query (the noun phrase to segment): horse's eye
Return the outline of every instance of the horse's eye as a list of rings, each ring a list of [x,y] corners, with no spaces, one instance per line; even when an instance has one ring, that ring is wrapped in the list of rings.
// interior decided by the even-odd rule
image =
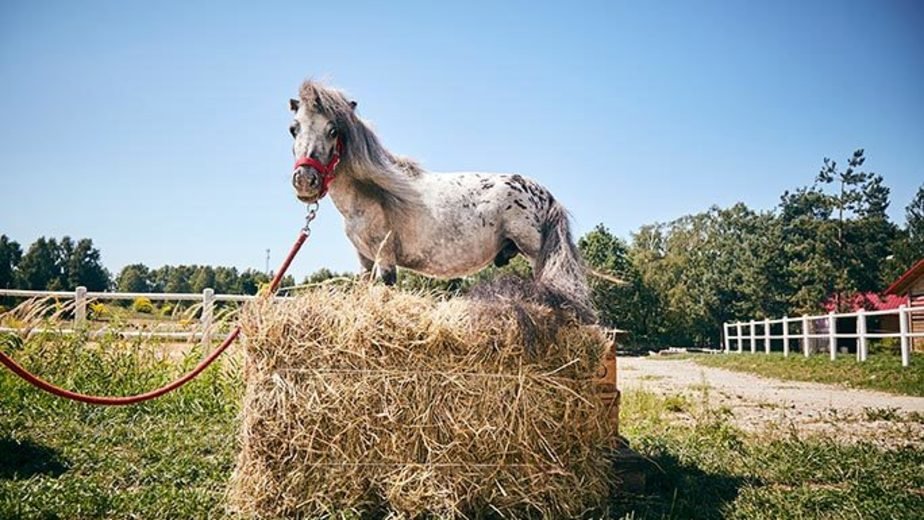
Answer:
[[[298,127],[297,123],[293,123],[289,128],[290,134],[295,138],[298,132]]]
[[[335,138],[338,136],[338,132],[336,128],[334,127],[329,130],[328,135],[331,139]]]

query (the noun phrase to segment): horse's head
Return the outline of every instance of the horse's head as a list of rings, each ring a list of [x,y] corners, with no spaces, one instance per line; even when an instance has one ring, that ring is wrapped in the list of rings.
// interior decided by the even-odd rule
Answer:
[[[323,99],[332,95],[328,93],[322,97],[317,90],[309,91],[303,85],[300,99],[290,99],[290,106],[294,119],[290,127],[290,132],[294,139],[293,152],[296,160],[292,178],[292,182],[298,199],[304,202],[314,202],[325,195],[343,151],[344,134],[348,123],[343,111],[346,106],[350,113],[355,106],[354,101]],[[343,107],[331,106],[331,102],[342,102]],[[335,95],[341,96],[338,91]]]

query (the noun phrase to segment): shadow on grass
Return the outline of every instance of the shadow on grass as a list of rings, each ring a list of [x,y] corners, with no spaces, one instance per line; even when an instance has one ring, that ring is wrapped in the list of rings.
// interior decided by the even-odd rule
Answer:
[[[0,480],[13,480],[26,479],[39,474],[53,476],[59,476],[68,469],[67,461],[63,460],[59,452],[52,448],[37,444],[29,440],[19,442],[8,437],[0,438]]]
[[[709,473],[692,464],[684,464],[669,453],[647,458],[646,470],[647,481],[643,494],[625,494],[615,497],[610,506],[611,518],[621,518],[627,516],[631,518],[698,518],[703,519],[724,518],[727,514],[725,506],[736,499],[740,488],[754,480],[725,474]]]

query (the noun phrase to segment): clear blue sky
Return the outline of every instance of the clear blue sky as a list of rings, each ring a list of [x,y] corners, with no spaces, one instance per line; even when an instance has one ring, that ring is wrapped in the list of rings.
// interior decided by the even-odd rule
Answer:
[[[571,209],[578,235],[602,222],[624,238],[641,225],[740,201],[760,210],[774,207],[782,191],[810,183],[826,155],[842,161],[857,147],[866,147],[870,169],[882,174],[892,191],[891,216],[902,224],[903,210],[924,177],[924,4],[916,1],[647,2],[375,2],[63,2],[7,0],[0,5],[0,228],[26,247],[39,236],[91,237],[102,251],[104,262],[114,273],[127,263],[193,263],[263,268],[265,249],[270,247],[274,266],[292,243],[304,213],[289,186],[291,159],[287,102],[305,77],[321,78],[351,93],[390,150],[419,159],[429,169],[519,172],[545,183]],[[324,200],[313,239],[293,267],[298,278],[322,266],[351,271],[358,268],[336,209]]]

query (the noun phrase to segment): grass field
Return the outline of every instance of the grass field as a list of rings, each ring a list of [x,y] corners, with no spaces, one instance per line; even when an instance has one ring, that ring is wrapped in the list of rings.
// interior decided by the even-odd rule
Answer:
[[[826,355],[817,355],[807,358],[797,353],[786,357],[779,353],[763,354],[733,353],[725,355],[692,355],[691,359],[704,365],[732,370],[748,372],[773,378],[836,384],[840,384],[854,388],[872,389],[905,395],[924,396],[924,355],[913,353],[910,358],[910,366],[902,368],[900,356],[885,354],[871,354],[865,362],[859,364],[853,355],[841,355],[833,361]]]
[[[242,392],[239,366],[232,355],[185,388],[154,402],[126,408],[101,408],[62,401],[27,387],[6,371],[0,371],[0,518],[213,518],[225,516],[223,495],[237,449],[236,417]],[[622,429],[635,448],[651,460],[648,491],[645,495],[614,498],[607,511],[593,512],[593,517],[632,518],[915,518],[924,508],[924,452],[910,447],[886,451],[866,445],[840,445],[830,441],[792,437],[770,440],[745,434],[730,425],[723,411],[710,405],[706,395],[700,400],[662,398],[649,393],[635,392],[623,396]],[[180,363],[159,358],[156,347],[109,338],[100,345],[88,346],[78,339],[35,338],[24,344],[8,338],[1,347],[38,372],[66,386],[97,393],[126,394],[157,386],[198,360],[196,352]]]

